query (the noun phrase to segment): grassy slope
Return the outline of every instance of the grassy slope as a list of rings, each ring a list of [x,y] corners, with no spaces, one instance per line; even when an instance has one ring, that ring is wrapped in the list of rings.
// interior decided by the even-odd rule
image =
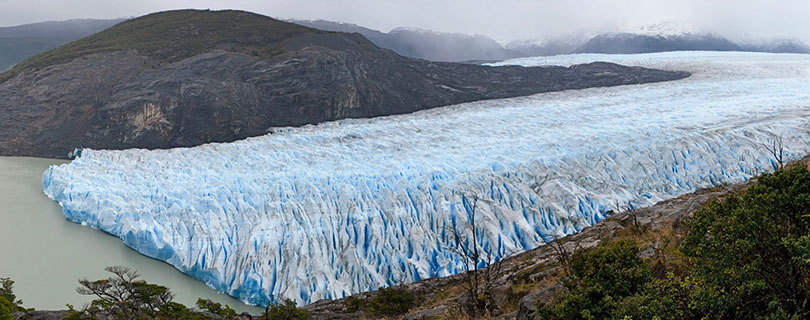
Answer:
[[[0,83],[25,70],[38,69],[67,62],[86,55],[105,52],[128,50],[135,50],[161,62],[174,62],[216,49],[245,53],[265,58],[274,56],[283,52],[280,41],[308,34],[317,34],[326,32],[276,20],[262,15],[240,11],[218,11],[180,10],[156,13],[123,22],[103,31],[52,50],[39,54],[19,63],[11,70],[0,75]]]

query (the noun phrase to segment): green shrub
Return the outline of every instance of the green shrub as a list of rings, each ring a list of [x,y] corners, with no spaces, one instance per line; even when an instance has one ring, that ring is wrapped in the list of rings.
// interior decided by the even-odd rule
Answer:
[[[6,299],[4,297],[0,296],[0,320],[13,320],[11,314],[14,313],[15,305],[11,303]]]
[[[346,307],[346,311],[351,313],[359,311],[364,305],[362,300],[352,296],[350,297],[349,297],[344,300],[344,304]]]
[[[26,309],[22,307],[22,301],[17,299],[16,295],[13,293],[13,289],[14,281],[8,278],[0,278],[0,320],[7,320],[12,319],[11,314],[16,312],[27,311]]]
[[[627,240],[620,240],[577,252],[571,257],[571,277],[563,282],[567,291],[562,294],[551,304],[543,304],[538,307],[541,318],[552,319],[608,319],[616,308],[617,302],[640,291],[651,278],[650,267],[638,256],[639,248],[637,243]]]
[[[309,318],[309,313],[303,310],[297,308],[295,302],[291,300],[284,300],[284,302],[275,305],[267,306],[265,318],[267,320],[303,320]]]
[[[810,171],[804,166],[798,165],[759,177],[759,182],[738,196],[710,204],[697,212],[691,222],[689,233],[681,245],[681,252],[694,259],[697,276],[705,280],[707,287],[715,288],[720,292],[704,292],[695,303],[701,306],[708,317],[718,319],[750,319],[786,316],[790,318],[810,319],[810,240]]]
[[[627,317],[634,319],[649,319],[672,320],[700,319],[692,308],[693,294],[703,284],[689,277],[679,277],[669,272],[663,279],[654,279],[646,284],[640,293],[625,298],[617,304],[613,313],[613,319],[623,319]]]
[[[232,319],[237,315],[236,311],[229,306],[220,304],[210,300],[206,299],[199,298],[196,303],[197,308],[204,311],[217,315],[221,316],[227,319]]]
[[[602,244],[595,248],[579,251],[571,259],[572,276],[562,282],[567,290],[551,303],[538,306],[540,317],[546,319],[810,319],[810,172],[805,166],[796,166],[759,177],[759,182],[738,195],[711,203],[698,210],[688,225],[688,232],[678,250],[688,265],[679,276],[669,272],[657,278],[650,275],[649,264],[637,257],[639,248],[635,243],[622,240]]]
[[[370,312],[380,315],[392,316],[406,313],[417,305],[417,301],[410,292],[401,289],[385,288],[380,290],[378,294],[368,303],[368,308]]]

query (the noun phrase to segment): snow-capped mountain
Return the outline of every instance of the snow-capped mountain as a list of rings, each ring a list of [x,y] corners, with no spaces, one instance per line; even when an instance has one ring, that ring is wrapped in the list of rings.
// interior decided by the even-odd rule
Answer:
[[[590,39],[573,52],[580,53],[600,53],[623,54],[677,51],[743,51],[739,45],[716,33],[705,30],[690,22],[674,22],[669,21],[650,25],[622,26],[613,31],[602,33]]]
[[[606,26],[599,31],[593,30],[583,30],[570,35],[558,35],[535,40],[524,40],[514,41],[505,46],[509,49],[523,53],[529,56],[545,56],[572,53],[599,53],[622,54],[676,51],[740,51],[786,53],[810,53],[810,48],[800,40],[795,38],[770,38],[764,37],[740,39],[727,37],[718,32],[700,26],[693,22],[678,22],[669,21],[654,24],[636,25]]]
[[[802,54],[810,53],[810,46],[809,46],[797,38],[748,38],[737,41],[742,49],[745,51],[783,53],[804,53]]]
[[[518,52],[523,56],[548,56],[564,54],[568,54],[574,52],[592,37],[591,33],[582,32],[562,35],[558,35],[535,39],[516,40],[508,43],[505,47],[510,50]]]

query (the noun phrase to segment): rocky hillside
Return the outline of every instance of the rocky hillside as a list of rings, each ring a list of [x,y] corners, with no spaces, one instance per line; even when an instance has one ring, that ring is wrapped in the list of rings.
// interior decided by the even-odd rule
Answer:
[[[271,127],[296,126],[346,118],[358,118],[407,113],[435,107],[485,99],[512,97],[551,91],[672,80],[687,77],[688,73],[653,70],[598,63],[569,67],[498,67],[432,62],[403,57],[375,46],[361,35],[320,31],[247,12],[182,10],[153,14],[124,22],[97,34],[30,58],[0,76],[0,155],[34,156],[64,158],[75,148],[166,148],[230,141],[266,134]]]

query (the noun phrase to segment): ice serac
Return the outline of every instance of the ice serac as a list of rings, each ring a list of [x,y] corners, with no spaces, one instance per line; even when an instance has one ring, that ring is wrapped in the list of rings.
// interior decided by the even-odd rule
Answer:
[[[450,250],[452,228],[466,229],[472,214],[462,199],[477,197],[481,246],[496,255],[533,248],[558,235],[570,234],[601,221],[616,204],[640,207],[719,183],[740,181],[775,167],[766,147],[778,136],[784,141],[788,158],[796,159],[810,151],[810,55],[693,52],[624,56],[579,55],[513,60],[504,63],[525,65],[570,64],[598,60],[694,72],[691,78],[674,82],[549,93],[520,98],[476,102],[399,116],[334,122],[313,126],[277,129],[272,134],[231,143],[167,150],[84,151],[74,162],[49,168],[43,175],[43,191],[62,206],[67,219],[114,234],[139,252],[166,262],[224,292],[258,305],[283,297],[303,303],[463,271],[461,259]]]

